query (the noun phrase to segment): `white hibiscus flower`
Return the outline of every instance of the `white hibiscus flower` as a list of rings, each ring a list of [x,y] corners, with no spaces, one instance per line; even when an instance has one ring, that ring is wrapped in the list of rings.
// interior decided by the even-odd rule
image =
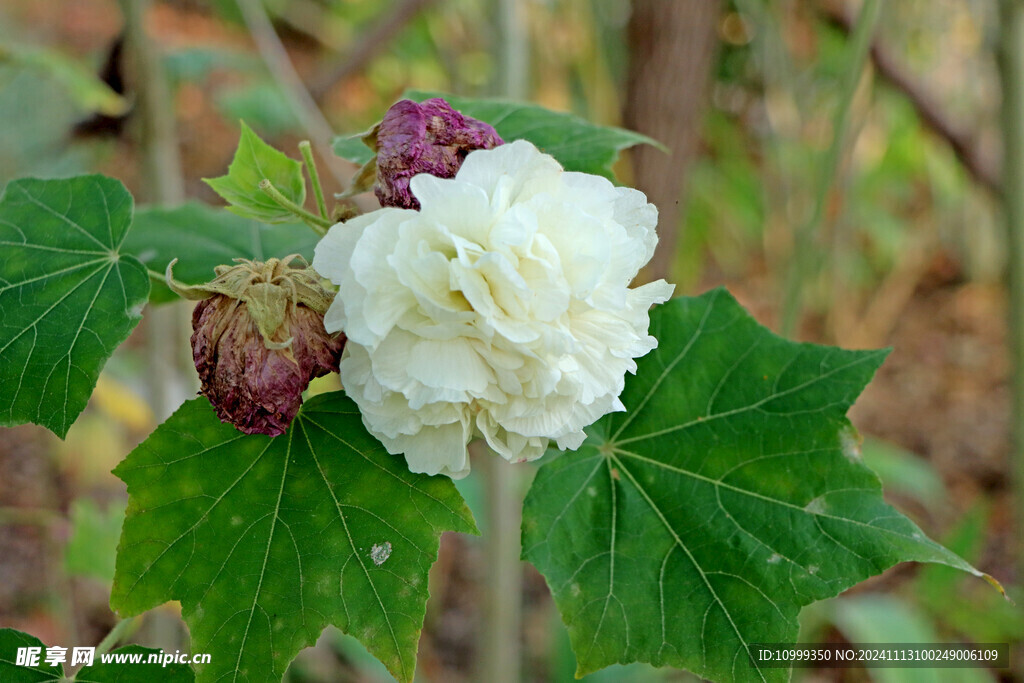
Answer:
[[[635,359],[655,348],[658,342],[648,334],[650,305],[669,299],[674,287],[662,280],[631,289],[627,286],[654,253],[657,210],[639,190],[617,187],[602,177],[563,170],[554,159],[524,140],[469,154],[453,180],[418,174],[409,185],[422,210],[384,208],[332,227],[316,249],[313,267],[340,288],[324,319],[328,332],[343,330],[348,338],[340,368],[343,386],[360,408],[365,426],[394,454],[404,453],[411,471],[462,478],[470,471],[466,444],[481,435],[495,452],[515,463],[539,458],[553,439],[559,448],[576,448],[585,440],[583,428],[607,413],[624,409],[619,399],[626,372],[635,372]]]

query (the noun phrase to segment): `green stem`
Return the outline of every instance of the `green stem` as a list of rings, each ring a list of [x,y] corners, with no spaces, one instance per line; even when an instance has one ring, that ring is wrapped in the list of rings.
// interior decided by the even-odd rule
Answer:
[[[798,323],[803,303],[803,292],[812,271],[816,270],[818,261],[814,252],[814,239],[823,225],[826,202],[835,182],[850,123],[853,100],[868,58],[871,41],[880,12],[881,0],[865,0],[851,39],[852,44],[849,65],[844,77],[837,110],[833,124],[833,137],[816,176],[820,179],[810,219],[796,232],[792,265],[788,273],[785,297],[782,304],[781,332],[783,336],[792,336]]]
[[[114,626],[102,640],[96,648],[96,655],[105,654],[109,653],[123,638],[125,638],[135,625],[137,617],[128,617],[117,622]]]
[[[484,472],[487,500],[487,524],[485,581],[481,588],[484,606],[484,618],[478,638],[478,680],[494,683],[518,683],[520,679],[520,645],[523,628],[521,602],[522,581],[521,550],[521,523],[522,515],[521,466],[512,465],[485,446],[482,458],[478,458]],[[530,42],[526,19],[526,4],[512,0],[498,0],[497,28],[500,36],[499,66],[501,96],[520,100],[528,94]]]
[[[303,140],[298,146],[311,180],[316,201],[321,217],[329,220],[329,216],[319,175],[312,152],[312,148],[311,143],[307,140]]]
[[[521,517],[523,501],[521,491],[521,465],[510,464],[483,444],[481,455],[477,460],[483,470],[487,500],[486,563],[483,591],[484,618],[480,635],[478,679],[490,683],[518,683],[520,679],[520,644],[522,626],[521,593],[522,588],[521,547]]]
[[[184,179],[178,145],[173,95],[163,67],[163,58],[157,42],[151,39],[146,29],[146,19],[153,6],[152,0],[120,0],[124,21],[125,53],[129,66],[130,79],[137,106],[132,118],[139,154],[142,197],[147,201],[164,206],[175,206],[185,198]],[[176,342],[184,337],[180,317],[174,307],[148,307],[145,326],[147,366],[151,368],[145,378],[150,405],[158,421],[169,416],[177,406],[177,394],[174,390],[183,374],[174,351]]]
[[[1024,117],[1024,23],[1024,6],[1017,0],[1001,0],[999,67],[1002,92],[1002,125],[1004,157],[1002,197],[1006,224],[1007,251],[1009,352],[1012,365],[1012,447],[1011,466],[1013,474],[1018,539],[1024,538]],[[1018,576],[1024,569],[1024,542],[1018,540],[1017,555]]]
[[[237,5],[264,61],[275,80],[288,96],[286,100],[292,107],[319,153],[321,159],[330,174],[334,176],[340,186],[347,185],[349,169],[343,160],[333,155],[331,145],[334,133],[332,128],[305,87],[275,29],[261,0],[236,0]]]
[[[327,230],[331,225],[328,219],[316,215],[308,211],[286,197],[273,185],[269,179],[262,179],[259,184],[259,188],[280,206],[293,214],[305,222],[319,234],[322,236],[326,234]]]

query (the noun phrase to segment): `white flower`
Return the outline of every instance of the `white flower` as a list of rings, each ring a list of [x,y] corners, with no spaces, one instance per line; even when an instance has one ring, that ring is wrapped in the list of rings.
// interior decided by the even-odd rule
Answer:
[[[670,297],[674,287],[662,280],[629,290],[629,283],[652,256],[656,243],[657,211],[640,191],[618,187],[600,176],[564,171],[554,159],[523,140],[469,154],[453,180],[418,174],[410,183],[422,210],[384,208],[334,226],[316,248],[313,267],[340,287],[324,321],[328,331],[344,330],[348,340],[340,367],[343,386],[361,409],[364,424],[393,454],[404,453],[411,471],[462,477],[470,471],[466,444],[478,434],[498,453],[514,463],[539,458],[553,439],[560,449],[579,447],[585,437],[582,429],[607,413],[625,409],[619,400],[626,371],[635,372],[635,360],[658,345],[648,333],[649,307]]]

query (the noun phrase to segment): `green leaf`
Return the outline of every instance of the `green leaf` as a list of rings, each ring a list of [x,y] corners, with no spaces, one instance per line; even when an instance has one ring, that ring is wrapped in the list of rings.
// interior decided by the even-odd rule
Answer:
[[[650,144],[665,149],[660,143],[642,134],[620,128],[597,125],[572,114],[552,111],[537,105],[499,100],[458,97],[431,91],[409,90],[401,97],[418,102],[435,97],[443,97],[454,108],[464,114],[491,124],[506,142],[522,139],[532,142],[540,149],[556,158],[566,170],[590,173],[613,179],[612,165],[622,150],[640,144]],[[365,164],[374,154],[360,142],[361,135],[335,138],[334,153],[358,164]]]
[[[362,166],[376,157],[375,152],[363,142],[363,138],[367,134],[363,132],[349,136],[340,136],[335,138],[333,142],[333,149],[336,155],[347,160]]]
[[[129,683],[135,681],[143,681],[157,683],[194,683],[196,673],[186,664],[175,664],[149,663],[147,658],[151,655],[165,656],[162,650],[135,645],[128,645],[111,651],[108,656],[112,661],[105,663],[96,662],[93,666],[81,668],[75,678],[76,683]]]
[[[436,558],[441,531],[476,532],[472,517],[449,479],[409,473],[403,458],[390,455],[364,428],[356,405],[339,392],[316,396],[305,404],[287,433],[279,437],[246,436],[218,420],[206,399],[188,401],[115,469],[128,486],[129,506],[119,551],[111,604],[120,614],[134,615],[169,600],[179,600],[191,632],[193,651],[211,653],[212,663],[197,667],[199,681],[211,681],[235,674],[248,681],[278,681],[299,650],[314,643],[329,623],[356,637],[401,681],[412,681],[417,643],[425,612],[428,570]]]
[[[229,203],[228,210],[241,216],[269,223],[294,222],[295,216],[275,202],[259,188],[259,183],[266,178],[288,199],[300,206],[304,203],[306,191],[301,163],[290,158],[261,140],[243,121],[238,148],[225,176],[203,180]]]
[[[2,628],[0,632],[0,679],[6,683],[29,683],[37,681],[59,681],[63,676],[63,666],[59,664],[52,667],[45,662],[46,646],[37,638],[29,634],[9,628]],[[40,648],[38,664],[30,667],[17,664],[17,654],[18,648]]]
[[[80,683],[118,683],[140,680],[152,681],[156,683],[192,683],[196,677],[187,665],[146,663],[149,654],[161,654],[160,650],[134,645],[130,645],[115,650],[107,655],[114,661],[103,663],[99,655],[95,655],[93,665],[81,668],[74,679]],[[63,681],[65,667],[59,663],[52,667],[46,663],[46,645],[32,635],[9,628],[0,629],[0,679],[5,683],[31,683],[41,681]],[[38,665],[32,667],[17,664],[17,648],[40,648]],[[66,662],[70,663],[74,646],[62,646],[67,649],[63,654]],[[139,658],[133,662],[132,657]]]
[[[295,110],[290,101],[290,96],[275,81],[259,81],[220,91],[216,98],[217,106],[227,119],[245,119],[251,121],[261,130],[275,136],[290,132],[302,131],[302,124],[296,115]]]
[[[752,643],[795,643],[800,606],[834,595],[900,561],[939,562],[981,575],[963,560],[929,539],[909,520],[884,503],[877,477],[860,462],[856,434],[844,415],[888,352],[847,350],[786,341],[757,324],[723,289],[699,297],[676,299],[652,311],[651,329],[660,347],[640,361],[621,398],[627,411],[606,416],[591,427],[583,447],[543,465],[526,499],[523,526],[524,556],[544,574],[571,636],[580,675],[616,663],[639,661],[686,668],[701,676],[723,681],[788,680],[787,669],[756,669],[747,654]]]
[[[269,226],[253,220],[233,215],[197,202],[192,202],[174,208],[142,207],[137,210],[133,227],[124,244],[125,251],[133,254],[150,269],[163,274],[170,260],[180,259],[174,268],[174,278],[188,285],[202,284],[213,279],[215,266],[232,263],[233,258],[264,260],[271,257],[281,258],[297,252],[311,262],[318,236],[303,224]],[[152,302],[161,303],[180,299],[163,283],[154,283],[150,296]]]
[[[864,463],[876,473],[887,491],[912,497],[928,506],[943,506],[947,493],[940,474],[930,462],[893,444],[878,439],[866,438],[861,448]]]
[[[25,46],[0,47],[0,64],[6,62],[27,67],[45,74],[65,88],[72,99],[80,108],[88,112],[96,112],[109,116],[119,116],[125,114],[129,107],[128,101],[116,92],[80,61],[55,50]]]
[[[105,510],[101,510],[93,499],[80,498],[72,501],[69,514],[71,530],[65,551],[65,569],[70,575],[88,576],[110,583],[114,574],[114,561],[117,544],[124,518],[123,501],[110,503]]]
[[[834,624],[849,642],[858,643],[937,643],[949,639],[941,637],[929,619],[915,606],[895,596],[868,593],[852,596],[844,596],[834,602]],[[893,668],[879,667],[871,670],[871,680],[877,683],[986,683],[994,680],[992,675],[984,669],[956,668]]]
[[[32,422],[45,426],[62,438],[86,404],[105,362],[138,323],[150,289],[146,270],[138,260],[120,251],[132,218],[133,199],[120,182],[97,174],[57,180],[22,179],[9,183],[0,199],[0,320],[0,426]]]

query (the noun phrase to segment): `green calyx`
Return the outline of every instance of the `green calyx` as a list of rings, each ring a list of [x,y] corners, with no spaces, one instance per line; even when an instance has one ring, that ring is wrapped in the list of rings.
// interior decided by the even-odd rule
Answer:
[[[321,315],[325,314],[333,299],[334,293],[320,276],[296,253],[281,259],[271,258],[263,262],[240,258],[234,260],[237,265],[220,265],[215,268],[216,277],[204,285],[186,285],[175,280],[172,271],[177,259],[172,260],[167,266],[165,277],[168,287],[183,298],[191,300],[203,300],[219,295],[247,304],[248,313],[257,326],[267,348],[285,348],[291,345],[291,338],[279,342],[273,341],[279,329],[285,324],[290,305],[304,305]],[[289,265],[297,259],[303,264],[297,268]]]

